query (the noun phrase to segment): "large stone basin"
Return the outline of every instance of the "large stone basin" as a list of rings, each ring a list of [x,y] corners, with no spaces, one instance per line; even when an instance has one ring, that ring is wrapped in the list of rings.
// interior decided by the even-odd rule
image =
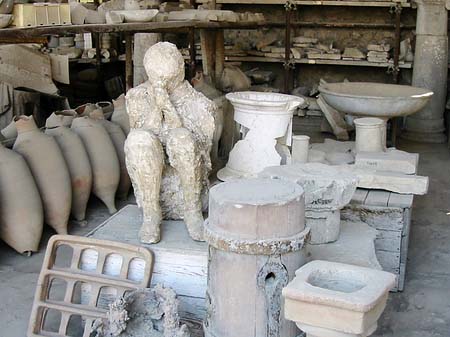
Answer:
[[[363,82],[349,82],[345,83],[329,83],[320,85],[319,89],[324,100],[331,106],[337,110],[352,115],[360,116],[377,117],[386,120],[393,117],[406,116],[420,111],[428,102],[433,94],[433,92],[425,89],[410,86]]]

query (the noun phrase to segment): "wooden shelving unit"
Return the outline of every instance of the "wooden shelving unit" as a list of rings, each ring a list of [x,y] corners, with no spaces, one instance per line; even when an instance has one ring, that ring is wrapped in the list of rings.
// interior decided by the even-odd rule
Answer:
[[[281,23],[271,23],[266,26],[285,28],[285,55],[284,59],[278,58],[256,57],[250,56],[232,57],[234,56],[225,57],[225,61],[283,63],[285,70],[285,77],[284,92],[290,92],[292,74],[296,64],[311,65],[326,65],[366,67],[387,68],[387,71],[393,74],[394,82],[398,82],[398,77],[400,69],[412,69],[413,63],[400,63],[399,58],[400,51],[401,33],[401,29],[414,29],[414,26],[406,26],[401,23],[401,14],[403,8],[410,8],[414,6],[408,0],[388,1],[340,1],[290,0],[215,0],[214,4],[271,5],[283,5],[286,12],[285,21]],[[395,37],[393,62],[378,63],[374,63],[364,60],[358,61],[315,59],[293,59],[290,52],[291,44],[291,32],[293,28],[300,28],[302,27],[348,28],[365,29],[393,29]],[[299,6],[336,6],[359,7],[372,7],[385,8],[391,12],[395,17],[392,23],[379,24],[375,23],[323,22],[299,22],[294,20],[292,15]],[[196,0],[197,4],[210,2],[210,0]]]

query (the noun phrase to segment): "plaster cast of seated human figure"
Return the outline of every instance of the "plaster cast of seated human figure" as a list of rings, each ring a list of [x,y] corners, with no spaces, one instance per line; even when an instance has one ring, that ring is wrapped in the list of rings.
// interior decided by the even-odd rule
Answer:
[[[126,96],[126,103],[130,121],[131,131],[125,143],[126,165],[133,184],[138,205],[143,209],[143,222],[139,239],[144,243],[157,243],[160,239],[160,224],[163,217],[160,202],[161,189],[166,188],[165,184],[167,173],[174,179],[179,179],[180,188],[173,193],[183,193],[183,217],[191,237],[199,241],[203,241],[203,221],[201,195],[203,190],[208,187],[208,175],[211,168],[210,153],[215,126],[215,116],[217,108],[214,103],[198,92],[184,79],[184,59],[173,43],[161,42],[149,48],[144,57],[144,65],[148,77],[148,81],[129,91]]]

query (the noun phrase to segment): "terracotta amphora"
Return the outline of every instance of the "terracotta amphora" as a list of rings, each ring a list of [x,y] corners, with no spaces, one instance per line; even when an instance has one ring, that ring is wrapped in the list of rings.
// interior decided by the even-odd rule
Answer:
[[[30,170],[23,157],[19,154],[0,145],[0,238],[19,253],[37,251],[41,237],[43,228],[44,215],[42,203],[39,192]]]
[[[125,96],[122,94],[115,100],[113,100],[114,110],[111,119],[111,121],[119,125],[124,132],[126,136],[129,134],[130,128],[129,117],[126,108]]]
[[[43,133],[38,129],[32,116],[20,116],[15,118],[18,135],[13,147],[13,150],[21,154],[27,163],[36,182],[43,203],[45,223],[51,226],[59,234],[67,234],[67,224],[70,213],[72,198],[70,175],[62,153],[56,141],[50,136]]]
[[[11,148],[13,145],[17,137],[17,131],[14,120],[10,124],[0,131],[0,133],[3,137],[4,139],[1,143],[6,147]]]
[[[76,111],[74,110],[68,109],[70,110],[65,110],[57,111],[53,112],[47,119],[45,124],[46,128],[50,128],[62,126],[70,127],[74,118],[78,117]]]
[[[115,196],[120,179],[120,167],[119,162],[114,145],[107,132],[100,122],[89,117],[80,117],[74,119],[72,123],[71,129],[79,135],[84,145],[88,155],[92,170],[93,178],[93,186],[92,191],[108,208],[110,214],[116,213],[115,202]]]
[[[55,118],[48,119],[46,124],[47,128],[45,133],[54,137],[60,148],[70,173],[72,189],[72,199],[71,214],[76,220],[81,221],[85,219],[86,210],[92,187],[92,170],[87,152],[78,134],[66,126],[68,121],[67,118]],[[52,114],[49,118],[53,116],[61,116],[57,114]],[[58,120],[60,125],[58,126]]]
[[[103,118],[104,115],[101,110],[96,110],[90,114],[90,117],[100,122],[105,129],[108,133],[113,143],[118,157],[120,168],[120,180],[118,188],[116,193],[116,197],[122,200],[127,199],[131,185],[131,181],[126,167],[125,158],[124,146],[126,138],[125,134],[122,130],[120,126]]]

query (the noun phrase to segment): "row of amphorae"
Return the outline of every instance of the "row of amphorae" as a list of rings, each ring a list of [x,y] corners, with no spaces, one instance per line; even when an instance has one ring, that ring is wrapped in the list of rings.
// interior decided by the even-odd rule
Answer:
[[[66,234],[70,215],[77,221],[84,221],[88,202],[91,192],[106,205],[110,213],[116,212],[115,198],[126,198],[132,185],[125,166],[124,144],[129,128],[124,99],[122,95],[114,104],[113,121],[105,120],[105,111],[94,105],[84,105],[81,109],[60,111],[54,113],[47,119],[44,131],[38,128],[32,116],[17,116],[11,126],[17,134],[12,150],[0,144],[0,238],[20,253],[37,251],[41,237],[44,223],[50,226],[59,234]]]

